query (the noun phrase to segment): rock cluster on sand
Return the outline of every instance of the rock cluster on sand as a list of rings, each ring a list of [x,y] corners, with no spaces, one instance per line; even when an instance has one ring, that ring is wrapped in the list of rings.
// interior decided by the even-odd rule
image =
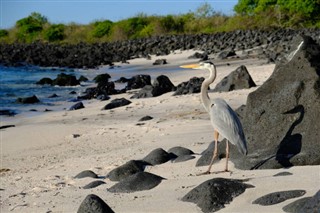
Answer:
[[[280,29],[278,30],[265,31],[253,30],[240,30],[232,32],[209,34],[185,35],[173,35],[161,36],[150,38],[145,38],[127,41],[122,41],[110,43],[88,44],[84,43],[63,45],[34,42],[30,44],[17,43],[11,44],[0,43],[0,64],[8,66],[15,66],[22,65],[26,63],[46,67],[64,67],[91,68],[116,62],[125,61],[129,59],[140,57],[148,57],[148,55],[168,55],[171,51],[178,50],[198,49],[206,52],[207,54],[218,53],[220,58],[226,57],[235,52],[260,47],[260,51],[251,50],[261,57],[266,58],[274,62],[289,51],[290,43],[295,36],[301,34],[306,34],[311,36],[319,41],[319,29],[306,29],[300,30]]]

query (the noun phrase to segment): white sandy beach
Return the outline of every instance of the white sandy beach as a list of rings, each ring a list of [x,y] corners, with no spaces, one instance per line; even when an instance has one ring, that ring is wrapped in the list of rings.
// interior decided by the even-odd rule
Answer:
[[[159,148],[166,150],[176,146],[182,146],[190,149],[197,153],[202,153],[213,139],[213,131],[207,114],[201,104],[199,94],[172,96],[172,92],[155,98],[137,99],[130,99],[130,105],[110,110],[101,110],[110,100],[102,102],[94,100],[86,102],[84,109],[73,111],[48,112],[39,116],[29,117],[24,117],[20,115],[1,123],[1,125],[15,125],[15,127],[0,130],[1,155],[0,176],[0,212],[76,212],[84,198],[89,194],[96,194],[101,198],[116,212],[202,212],[194,203],[182,202],[181,198],[193,188],[205,181],[217,177],[244,179],[251,178],[247,183],[256,186],[247,190],[219,212],[282,212],[282,207],[300,198],[293,199],[271,206],[258,206],[251,202],[263,195],[277,191],[302,189],[307,192],[304,196],[312,196],[319,190],[320,180],[320,166],[313,166],[293,167],[289,169],[267,170],[254,170],[246,171],[236,169],[230,161],[230,167],[231,173],[224,173],[196,176],[196,174],[205,171],[208,167],[194,167],[199,156],[195,159],[180,163],[167,163],[151,167],[147,167],[147,171],[165,178],[158,186],[150,190],[131,193],[112,193],[105,190],[116,183],[106,179],[102,179],[107,183],[93,189],[82,189],[83,186],[91,182],[92,178],[76,179],[72,178],[83,170],[92,170],[100,176],[106,176],[108,172],[130,160],[136,160],[141,159],[154,149]],[[224,77],[241,65],[245,65],[253,79],[258,86],[262,85],[272,73],[275,65],[256,59],[249,59],[243,60],[236,59],[226,62],[217,62],[218,75],[211,88]],[[152,71],[152,62],[157,58],[165,58],[170,63],[162,66],[177,66],[197,61],[193,59],[187,59],[193,52],[192,50],[161,57],[152,57],[152,60],[138,59],[130,61],[130,65],[144,65]],[[254,88],[220,93],[210,93],[211,98],[219,97],[223,98],[235,109],[246,103],[247,95],[258,87]],[[165,73],[175,85],[188,80],[192,77],[208,77],[207,71],[181,70],[181,72]],[[213,170],[218,171],[223,170],[225,163],[224,159],[213,165]],[[273,175],[285,171],[290,172],[294,175],[273,177]],[[133,94],[112,95],[111,99],[123,97],[128,98]],[[139,122],[138,120],[147,115],[154,117],[149,121]]]

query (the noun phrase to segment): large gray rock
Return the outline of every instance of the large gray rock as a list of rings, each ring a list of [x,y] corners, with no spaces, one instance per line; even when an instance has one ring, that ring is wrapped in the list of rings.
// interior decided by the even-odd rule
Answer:
[[[89,194],[83,201],[79,207],[77,213],[114,213],[114,212],[101,198],[96,195],[92,194]]]
[[[219,210],[225,207],[224,205],[229,203],[236,197],[244,192],[247,188],[251,188],[254,186],[244,183],[240,180],[219,178],[213,178],[215,179],[208,180],[196,187],[186,194],[182,199],[182,201],[195,203],[200,207],[203,212],[214,212]]]
[[[229,91],[241,89],[247,89],[253,87],[257,86],[256,85],[250,75],[247,69],[243,64],[242,66],[238,67],[235,71],[231,72],[228,76],[224,77],[216,86],[213,91],[218,92],[225,91]]]
[[[295,165],[320,165],[320,157],[319,153],[320,147],[319,139],[320,135],[320,63],[320,46],[313,41],[310,37],[298,37],[293,44],[291,52],[281,63],[277,64],[273,73],[270,77],[260,88],[249,94],[242,122],[247,141],[248,151],[249,155],[245,158],[241,158],[241,156],[232,145],[230,157],[236,167],[242,169],[266,169],[288,167]]]

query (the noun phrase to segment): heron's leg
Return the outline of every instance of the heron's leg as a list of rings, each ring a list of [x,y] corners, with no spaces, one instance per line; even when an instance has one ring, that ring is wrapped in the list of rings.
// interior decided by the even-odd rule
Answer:
[[[225,171],[228,171],[228,166],[229,152],[229,143],[227,139],[226,141],[226,164]]]
[[[204,172],[209,174],[213,163],[216,157],[217,157],[218,149],[218,142],[219,134],[215,129],[214,132],[214,137],[215,145],[213,155],[208,169],[207,172]]]

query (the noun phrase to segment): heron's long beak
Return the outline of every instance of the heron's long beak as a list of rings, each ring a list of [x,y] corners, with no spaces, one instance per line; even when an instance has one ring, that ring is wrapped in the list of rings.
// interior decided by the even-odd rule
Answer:
[[[198,64],[191,64],[187,65],[180,66],[181,68],[185,68],[194,69],[199,68],[200,65]]]

